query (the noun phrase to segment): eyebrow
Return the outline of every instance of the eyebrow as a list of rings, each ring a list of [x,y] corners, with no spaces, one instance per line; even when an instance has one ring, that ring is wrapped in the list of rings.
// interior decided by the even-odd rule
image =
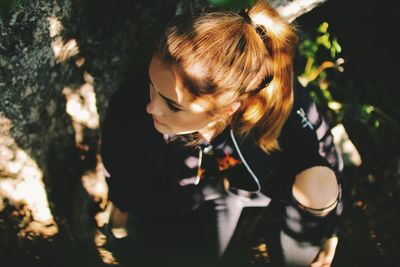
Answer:
[[[179,108],[182,108],[183,110],[183,106],[180,105],[175,101],[171,99],[170,99],[158,92],[159,95],[165,100],[171,103],[175,106]],[[148,75],[149,79],[150,82],[153,87],[155,87],[150,77],[150,75]]]

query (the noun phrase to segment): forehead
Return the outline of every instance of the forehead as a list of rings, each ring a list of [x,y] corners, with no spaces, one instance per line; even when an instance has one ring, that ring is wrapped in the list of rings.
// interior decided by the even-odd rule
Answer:
[[[210,103],[206,99],[202,98],[196,97],[192,94],[189,91],[183,84],[182,80],[173,66],[165,63],[157,56],[153,56],[149,69],[149,76],[151,81],[158,91],[166,97],[176,102],[182,106],[186,109],[191,111],[195,113],[201,113],[206,111]]]
[[[188,91],[184,88],[181,81],[172,66],[166,64],[160,60],[158,56],[153,56],[150,64],[149,71],[149,77],[154,86],[161,93],[165,96],[175,101],[175,102],[182,103],[190,99],[190,95]]]

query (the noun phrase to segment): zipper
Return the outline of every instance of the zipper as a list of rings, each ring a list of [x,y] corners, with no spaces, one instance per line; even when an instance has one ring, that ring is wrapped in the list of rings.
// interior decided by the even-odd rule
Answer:
[[[201,175],[201,167],[203,156],[203,151],[201,147],[202,146],[198,146],[199,150],[198,160],[197,169],[197,173],[194,183],[194,185],[198,185],[200,181]]]
[[[258,177],[257,177],[248,164],[246,160],[241,152],[240,148],[235,137],[232,129],[230,129],[230,135],[234,145],[241,160],[253,179],[257,186],[257,190],[255,191],[250,191],[248,192],[257,193],[261,191],[261,185],[260,185]]]

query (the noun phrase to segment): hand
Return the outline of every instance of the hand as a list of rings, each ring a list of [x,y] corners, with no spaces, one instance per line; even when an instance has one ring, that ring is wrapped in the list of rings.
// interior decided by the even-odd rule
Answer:
[[[311,265],[311,267],[330,267],[332,263],[335,253],[338,241],[338,237],[331,237],[324,242],[315,260]]]

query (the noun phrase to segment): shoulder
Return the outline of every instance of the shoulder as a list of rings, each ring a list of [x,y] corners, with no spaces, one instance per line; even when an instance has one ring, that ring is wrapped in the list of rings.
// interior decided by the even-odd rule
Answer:
[[[301,129],[312,132],[316,129],[321,122],[321,117],[317,109],[315,104],[312,99],[308,90],[303,87],[297,82],[296,82],[293,89],[294,93],[293,107],[286,122],[281,132],[293,130],[293,128]]]
[[[322,136],[318,136],[318,130],[324,121],[322,116],[318,111],[315,104],[311,98],[308,91],[298,84],[294,88],[294,101],[291,113],[285,123],[278,138],[278,142],[282,152],[298,161],[306,156],[314,158],[315,156],[319,156],[318,152],[319,150],[319,141]],[[323,135],[329,130],[329,127],[324,127],[324,133],[320,133]]]
[[[294,91],[294,100],[293,109],[282,133],[286,138],[284,145],[286,150],[295,158],[298,164],[293,164],[296,166],[295,177],[292,188],[293,195],[300,204],[311,209],[320,210],[328,207],[337,200],[339,189],[337,173],[334,171],[338,156],[334,149],[330,128],[328,124],[312,99],[308,90],[304,88],[297,82]]]

